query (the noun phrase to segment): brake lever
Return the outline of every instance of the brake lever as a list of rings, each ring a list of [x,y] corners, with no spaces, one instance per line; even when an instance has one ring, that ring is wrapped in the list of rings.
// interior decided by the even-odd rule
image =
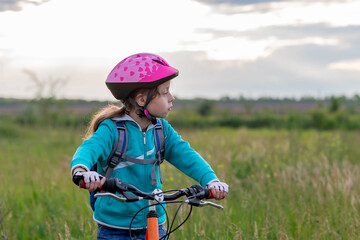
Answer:
[[[191,199],[186,199],[184,202],[190,205],[198,207],[202,207],[206,205],[210,205],[210,206],[218,208],[222,210],[224,207],[218,204],[208,201],[204,201],[197,198],[189,198]]]
[[[109,196],[121,202],[130,202],[142,200],[144,199],[142,197],[138,197],[125,192],[122,194],[114,194],[109,192],[105,192],[103,193],[97,193],[93,196],[96,198],[98,197]]]
[[[109,196],[121,202],[126,202],[126,198],[121,194],[119,194],[119,195],[108,192],[103,192],[105,193],[97,193],[93,196],[96,198],[100,197]]]
[[[144,199],[143,197],[137,196],[130,194],[127,192],[122,192],[121,194],[126,198],[126,202],[132,202],[139,201]]]
[[[209,205],[216,208],[223,210],[224,208],[223,206],[209,201],[204,201],[202,199],[200,204],[201,206],[208,205]]]

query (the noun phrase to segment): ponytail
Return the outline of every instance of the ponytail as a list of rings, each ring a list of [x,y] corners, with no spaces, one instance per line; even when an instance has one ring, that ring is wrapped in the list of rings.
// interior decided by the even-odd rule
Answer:
[[[134,110],[137,106],[134,106],[132,101],[128,99],[136,99],[134,98],[139,94],[148,94],[149,90],[148,88],[140,88],[135,90],[130,94],[129,98],[123,102],[123,106],[121,107],[111,104],[101,109],[96,113],[95,114],[90,122],[84,138],[85,139],[86,139],[90,138],[97,129],[101,122],[107,119],[110,119],[116,117],[120,117],[124,115],[125,114],[129,114],[129,112]],[[154,93],[153,94],[152,99],[159,95],[158,89],[156,88]]]
[[[92,135],[97,129],[101,122],[107,119],[113,118],[116,117],[120,117],[126,113],[127,112],[125,107],[124,106],[120,107],[113,104],[109,104],[109,105],[101,109],[96,113],[94,115],[92,119],[89,124],[87,131],[84,138],[87,139],[91,137]]]

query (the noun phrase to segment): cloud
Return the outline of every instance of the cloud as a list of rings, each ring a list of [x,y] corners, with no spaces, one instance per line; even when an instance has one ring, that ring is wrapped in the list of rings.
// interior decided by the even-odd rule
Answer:
[[[360,8],[360,3],[351,1],[347,4],[343,1],[256,1],[256,3],[264,3],[277,2],[283,4],[269,13],[261,13],[254,11],[247,13],[229,15],[220,13],[213,19],[213,24],[195,29],[198,34],[208,35],[207,39],[197,43],[191,42],[187,49],[192,50],[196,50],[207,51],[208,57],[215,60],[238,59],[244,62],[251,61],[270,56],[272,53],[285,47],[307,45],[330,46],[338,49],[338,57],[343,59],[349,59],[348,56],[342,56],[344,53],[349,54],[349,49],[356,50],[360,36],[358,33],[360,29],[360,18],[355,9]],[[241,6],[248,3],[242,1],[225,1],[230,4]],[[211,4],[220,4],[226,2],[224,1],[212,1]],[[223,24],[216,25],[216,21]],[[218,9],[214,7],[214,12]]]
[[[205,32],[213,37],[212,38],[192,47],[199,49],[208,49],[210,58],[219,59],[239,59],[253,61],[261,57],[268,56],[276,50],[289,46],[304,45],[332,46],[338,49],[337,58],[343,59],[352,58],[359,56],[358,43],[360,40],[360,26],[333,27],[326,24],[307,24],[295,26],[271,26],[259,28],[247,31],[234,31],[206,29],[198,30],[201,32]]]
[[[337,3],[344,3],[353,1],[355,0],[294,0],[240,0],[242,1],[236,0],[194,0],[201,3],[212,7],[215,11],[220,12],[225,14],[248,13],[253,12],[264,13],[278,9],[284,6],[294,6],[303,5],[301,6],[320,3],[326,4]]]
[[[342,94],[351,95],[360,92],[360,81],[358,81],[359,73],[354,71],[345,71],[337,69],[329,69],[328,65],[337,60],[339,53],[345,58],[352,58],[351,50],[342,52],[337,48],[333,46],[323,46],[312,44],[306,44],[304,45],[288,46],[278,49],[268,56],[261,58],[256,61],[248,62],[242,62],[234,60],[230,61],[220,61],[208,59],[205,52],[180,52],[168,54],[170,63],[179,68],[180,74],[178,78],[173,81],[175,95],[190,98],[195,96],[218,98],[222,96],[226,96],[237,97],[241,95],[252,97],[270,96],[277,97],[300,97],[305,95],[319,97],[335,94]]]
[[[0,11],[18,11],[22,10],[24,6],[28,4],[39,5],[46,2],[51,1],[49,0],[2,0],[0,3]]]
[[[289,46],[305,45],[310,44],[321,45],[331,45],[335,46],[339,44],[336,38],[329,39],[320,37],[308,37],[293,39],[280,39],[272,36],[258,40],[251,40],[247,38],[242,38],[226,37],[210,40],[205,42],[192,45],[192,48],[199,50],[207,51],[207,55],[209,59],[222,60],[236,60],[245,62],[250,61],[254,61],[260,58],[266,57],[270,55],[275,51],[282,48]]]
[[[355,71],[360,71],[360,59],[351,59],[353,60],[341,61],[332,63],[328,65],[328,68],[331,70],[338,70]]]
[[[349,42],[352,38],[359,39],[357,32],[360,28],[360,16],[355,9],[360,8],[360,2],[349,1],[349,3],[336,1],[256,1],[259,3],[266,3],[275,2],[279,3],[272,12],[260,13],[254,10],[247,13],[229,15],[217,12],[218,8],[225,1],[212,1],[213,4],[218,3],[212,10],[216,12],[204,24],[195,26],[195,33],[204,38],[200,41],[191,41],[182,43],[186,46],[183,50],[206,51],[209,58],[216,60],[233,60],[238,59],[244,61],[253,61],[259,58],[268,56],[278,49],[289,46],[315,44],[320,46],[325,45],[335,46],[339,48],[355,48],[354,45],[349,46]],[[233,4],[242,7],[243,2],[226,1],[226,4]],[[234,7],[227,5],[228,9],[234,9]]]
[[[359,36],[358,32],[360,32],[360,25],[356,26],[343,26],[335,27],[328,24],[322,23],[316,24],[304,24],[292,25],[278,26],[280,25],[268,26],[262,27],[245,31],[234,31],[222,30],[220,29],[216,30],[209,28],[200,29],[196,30],[200,33],[209,34],[214,38],[220,38],[228,36],[247,38],[253,40],[260,40],[265,38],[271,36],[281,39],[296,39],[308,37],[313,36],[313,37],[320,36],[326,38],[336,37],[339,38],[351,38]]]
[[[312,3],[321,2],[325,3],[334,2],[344,2],[344,0],[299,0],[240,0],[242,1],[236,0],[195,0],[202,3],[206,3],[212,5],[222,4],[237,5],[248,5],[253,4],[268,3],[272,3],[283,2],[281,3],[288,2],[300,2],[307,3],[305,2]]]

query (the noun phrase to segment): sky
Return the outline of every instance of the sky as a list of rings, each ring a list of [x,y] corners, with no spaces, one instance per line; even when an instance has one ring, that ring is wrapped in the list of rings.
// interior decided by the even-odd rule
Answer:
[[[130,1],[120,0],[0,0],[0,97],[31,98],[40,94],[44,96],[55,95],[60,98],[95,100],[114,100],[104,83],[107,76],[115,65],[124,58],[134,53],[145,52],[155,53],[165,58],[170,65],[180,70],[179,76],[172,81],[172,93],[179,98],[202,97],[206,98],[237,97],[242,96],[250,98],[267,97],[323,97],[333,95],[349,95],[360,94],[360,0],[231,0],[134,0]]]

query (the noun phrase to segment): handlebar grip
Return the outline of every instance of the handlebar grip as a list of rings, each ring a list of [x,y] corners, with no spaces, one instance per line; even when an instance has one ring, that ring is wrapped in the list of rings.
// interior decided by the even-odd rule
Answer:
[[[78,186],[81,188],[85,188],[84,189],[86,188],[85,185],[84,177],[80,175],[74,175],[73,178],[73,182]],[[106,180],[104,184],[105,185],[108,180]],[[100,176],[100,180],[101,179],[104,177]],[[102,189],[105,187],[103,186],[101,189]]]
[[[106,179],[100,190],[106,191],[108,192],[115,193],[116,191],[116,187],[117,179],[115,178],[109,178],[111,179]]]
[[[189,188],[188,188],[190,195],[194,195],[195,194],[198,198],[203,199],[210,199],[214,198],[210,190],[199,185],[193,185]]]
[[[83,179],[83,176],[78,175],[74,175],[73,178],[73,180],[74,184],[75,184],[81,188],[85,188],[85,183]]]
[[[214,198],[210,190],[206,188],[204,189],[205,191],[205,197],[206,199],[210,199]]]

